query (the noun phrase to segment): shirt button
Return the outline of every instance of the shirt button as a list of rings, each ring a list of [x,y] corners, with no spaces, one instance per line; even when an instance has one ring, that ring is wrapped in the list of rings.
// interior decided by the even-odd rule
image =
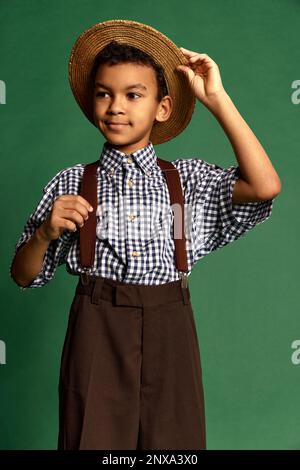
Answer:
[[[149,176],[151,175],[151,171],[146,171],[146,175]]]
[[[128,186],[131,187],[134,185],[133,181],[131,178],[128,183]]]
[[[132,221],[136,218],[136,215],[129,215],[129,220]]]
[[[110,172],[110,176],[111,174],[112,176],[115,174],[115,170],[111,170]]]
[[[133,159],[130,157],[128,157],[127,162],[127,163],[132,164],[133,163]]]
[[[133,251],[132,254],[132,256],[136,257],[140,256],[140,253],[136,251]]]

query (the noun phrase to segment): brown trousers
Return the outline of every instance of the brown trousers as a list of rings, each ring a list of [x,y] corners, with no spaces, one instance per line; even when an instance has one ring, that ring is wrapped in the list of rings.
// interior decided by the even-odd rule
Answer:
[[[206,448],[204,399],[199,348],[189,290],[178,281],[157,285],[142,285],[122,283],[108,279],[90,277],[89,285],[85,285],[79,280],[70,310],[68,326],[62,353],[59,386],[59,424],[58,449],[123,450],[180,449],[200,450]]]

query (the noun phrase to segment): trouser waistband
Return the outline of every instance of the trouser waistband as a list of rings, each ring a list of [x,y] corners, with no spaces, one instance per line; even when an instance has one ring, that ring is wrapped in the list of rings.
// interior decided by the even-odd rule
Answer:
[[[80,275],[76,290],[76,294],[90,295],[92,304],[98,304],[101,299],[110,301],[115,305],[122,305],[142,307],[146,307],[162,304],[181,301],[185,304],[190,303],[190,295],[189,288],[182,286],[181,280],[174,281],[158,285],[150,285],[125,283],[106,278],[86,275],[83,282]]]

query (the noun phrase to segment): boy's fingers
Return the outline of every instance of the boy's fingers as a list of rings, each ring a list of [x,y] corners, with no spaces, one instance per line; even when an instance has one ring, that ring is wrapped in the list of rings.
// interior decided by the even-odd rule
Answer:
[[[60,213],[60,217],[63,219],[71,221],[80,227],[82,227],[83,226],[86,219],[85,215],[84,215],[78,211],[77,211],[73,209],[65,209]]]
[[[81,196],[79,195],[67,195],[69,194],[60,196],[60,199],[63,199],[69,202],[71,200],[75,199],[82,203],[86,208],[87,210],[91,212],[93,211],[93,207],[90,205],[88,201]]]
[[[199,53],[191,51],[189,51],[183,48],[179,48],[182,49],[183,49],[187,52],[184,53],[189,57],[189,61],[192,62],[194,62],[197,58],[197,60],[200,59],[201,61],[208,62],[215,62],[205,53]]]
[[[78,195],[77,198],[78,196],[79,201],[83,203],[90,212],[92,212],[93,208],[86,199],[85,200],[82,196]]]
[[[200,54],[195,55],[197,56],[190,57],[190,62],[200,61],[202,62],[207,60],[207,58]]]
[[[62,196],[61,199],[63,199],[62,203],[59,207],[59,212],[57,212],[61,215],[62,214],[70,213],[72,212],[77,218],[77,214],[84,219],[87,220],[89,216],[89,211],[88,207],[90,207],[89,203],[83,198],[76,195],[71,196],[67,197],[64,195],[65,197]]]
[[[194,52],[189,50],[182,47],[179,48],[184,52],[185,52],[186,55],[193,56],[197,54],[197,52]]]

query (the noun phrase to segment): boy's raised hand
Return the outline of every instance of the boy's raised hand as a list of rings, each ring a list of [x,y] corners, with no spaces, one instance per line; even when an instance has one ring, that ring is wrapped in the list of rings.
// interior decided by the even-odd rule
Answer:
[[[181,47],[179,47],[189,61],[189,66],[181,65],[177,66],[176,69],[187,76],[191,87],[196,96],[204,105],[208,107],[211,99],[212,99],[217,95],[225,91],[223,87],[218,65],[206,54],[194,52]]]
[[[60,237],[64,230],[76,231],[78,226],[80,227],[84,225],[84,221],[88,219],[91,206],[81,195],[61,195],[54,201],[53,206],[47,217],[38,229],[41,236],[48,241],[54,240]]]

